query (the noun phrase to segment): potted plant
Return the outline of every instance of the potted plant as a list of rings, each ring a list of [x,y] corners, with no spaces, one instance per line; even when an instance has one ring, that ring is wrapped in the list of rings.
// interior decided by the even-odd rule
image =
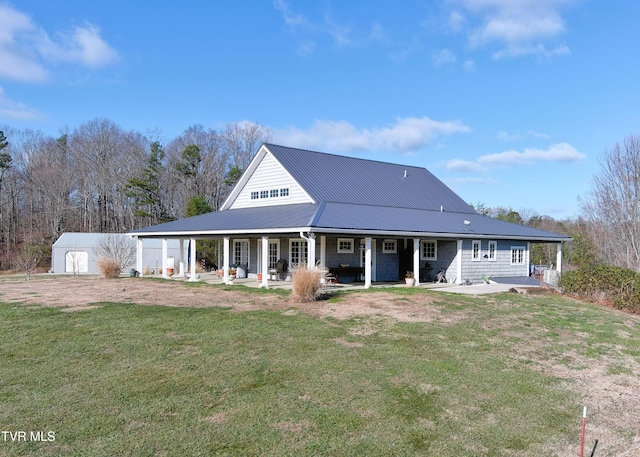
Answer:
[[[413,271],[407,271],[405,275],[405,280],[407,285],[412,286],[415,284],[414,275]]]

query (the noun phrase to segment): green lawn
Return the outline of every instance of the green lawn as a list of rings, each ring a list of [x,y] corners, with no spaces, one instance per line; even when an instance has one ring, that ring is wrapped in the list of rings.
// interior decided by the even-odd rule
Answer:
[[[569,446],[578,444],[582,402],[564,383],[539,368],[551,359],[575,369],[605,353],[616,373],[640,362],[640,324],[630,325],[622,314],[556,297],[525,297],[510,294],[478,298],[419,291],[427,298],[437,297],[435,305],[447,319],[429,323],[400,323],[377,317],[346,320],[322,319],[299,312],[262,311],[239,313],[217,308],[195,309],[103,303],[96,309],[64,313],[58,309],[0,303],[0,423],[2,430],[55,432],[54,442],[11,442],[8,436],[0,441],[0,455],[155,456],[225,455],[286,456],[521,456],[558,455]],[[348,306],[348,294],[330,302]]]

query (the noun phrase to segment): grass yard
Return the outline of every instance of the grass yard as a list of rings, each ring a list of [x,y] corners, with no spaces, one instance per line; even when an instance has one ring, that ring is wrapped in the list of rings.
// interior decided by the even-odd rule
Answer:
[[[629,400],[640,376],[640,318],[553,296],[530,297],[511,294],[471,297],[421,291],[408,294],[405,289],[389,293],[397,306],[408,299],[434,308],[438,317],[429,322],[401,322],[384,316],[356,316],[345,320],[311,315],[293,307],[286,310],[269,309],[239,312],[218,307],[192,308],[94,302],[95,308],[66,313],[56,308],[0,301],[0,423],[4,431],[26,431],[26,441],[0,437],[0,456],[112,456],[116,455],[149,456],[233,455],[244,456],[578,456],[582,405],[597,402],[589,448],[597,437],[602,441],[595,456],[616,455],[631,445],[640,420],[638,399]],[[324,306],[349,307],[347,293],[327,301]],[[620,398],[588,398],[592,394],[617,393],[620,386]],[[590,392],[590,384],[606,376],[608,384]],[[48,440],[31,440],[30,432],[38,431]],[[211,295],[222,289],[211,285]]]

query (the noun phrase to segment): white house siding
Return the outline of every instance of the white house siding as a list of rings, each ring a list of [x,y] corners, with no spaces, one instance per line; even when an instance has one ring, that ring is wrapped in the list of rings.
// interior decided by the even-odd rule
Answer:
[[[469,281],[473,283],[479,283],[483,281],[483,276],[490,277],[502,277],[527,276],[529,269],[528,261],[529,257],[528,245],[526,241],[503,240],[493,240],[481,239],[481,245],[480,260],[476,261],[472,259],[472,240],[463,240],[462,282]],[[525,258],[523,264],[511,264],[511,248],[515,246],[520,246],[525,248]],[[492,261],[484,257],[488,252],[488,245],[489,241],[497,241],[496,260]]]
[[[303,189],[294,181],[290,175],[275,159],[271,153],[266,153],[249,180],[231,206],[232,209],[271,206],[286,204],[310,203],[312,201]],[[269,191],[273,189],[281,189],[284,188],[289,188],[289,196],[285,197],[275,197],[251,199],[251,192]]]

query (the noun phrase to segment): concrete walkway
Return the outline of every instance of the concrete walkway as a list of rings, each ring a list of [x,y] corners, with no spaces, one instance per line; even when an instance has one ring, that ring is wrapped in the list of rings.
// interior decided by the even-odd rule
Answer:
[[[441,292],[465,294],[475,295],[507,292],[512,289],[518,289],[534,287],[539,287],[539,284],[528,283],[524,284],[520,281],[513,280],[513,283],[500,283],[492,281],[488,283],[468,285],[462,285],[443,283],[422,283],[419,287],[424,289],[435,290]],[[323,291],[329,292],[333,291],[350,290],[363,290],[363,282],[354,282],[352,283],[338,283],[334,285],[328,285],[323,287]],[[405,282],[374,282],[371,287],[377,289],[384,288],[397,287],[408,288]],[[241,279],[234,279],[232,284],[258,288],[260,284],[256,278],[245,278]],[[268,287],[272,289],[277,289],[292,290],[292,285],[291,281],[268,281]],[[212,284],[222,284],[222,280],[212,273],[204,273],[200,280]]]

